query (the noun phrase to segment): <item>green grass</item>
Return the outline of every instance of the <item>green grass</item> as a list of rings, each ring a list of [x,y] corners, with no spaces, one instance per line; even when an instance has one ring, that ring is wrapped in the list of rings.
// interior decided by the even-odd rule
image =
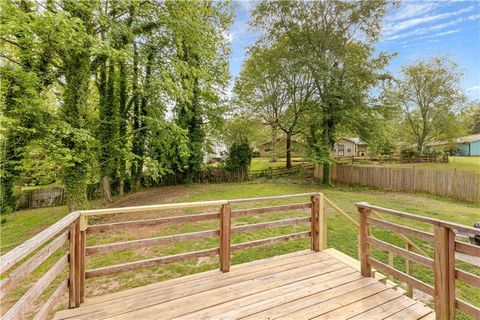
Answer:
[[[390,164],[377,164],[383,166],[389,166],[405,168],[408,167],[414,167],[419,169],[442,170],[455,170],[474,172],[480,172],[480,156],[473,156],[469,157],[463,156],[451,156],[448,163],[428,163],[402,164],[398,163]]]
[[[138,202],[141,197],[146,205],[161,202],[178,202],[255,197],[321,191],[356,220],[357,217],[355,202],[365,201],[373,204],[426,216],[452,221],[470,226],[476,221],[480,221],[480,205],[425,195],[374,191],[363,188],[332,188],[324,189],[314,182],[294,183],[288,180],[277,181],[179,186],[152,190],[130,196]],[[218,258],[191,260],[127,272],[117,275],[88,279],[86,288],[87,296],[94,296],[126,289],[190,274],[218,268]],[[2,253],[10,249],[62,217],[67,212],[65,207],[19,211],[7,216],[7,222],[0,227],[2,234]],[[218,238],[206,238],[147,248],[139,250],[127,250],[89,257],[86,269],[106,266],[165,255],[210,248],[218,246]],[[101,244],[143,238],[182,233],[218,228],[218,221],[205,221],[173,226],[164,226],[112,233],[93,234],[87,237],[87,245]],[[357,258],[357,229],[336,211],[328,210],[328,245]],[[263,247],[236,252],[232,258],[232,263],[236,264],[309,248],[309,238]],[[301,231],[310,229],[307,224],[289,227],[280,227],[233,235],[232,244]],[[309,215],[308,211],[291,210],[291,211],[233,218],[233,225],[249,224]],[[6,297],[6,307],[27,290],[29,284],[43,274],[54,261],[51,259],[22,282],[19,287]],[[480,290],[458,283],[457,292],[459,297],[480,306]],[[428,283],[433,283],[433,271],[415,265],[413,276]],[[165,216],[196,213],[217,210],[218,208],[193,208],[179,211],[155,213],[159,216]],[[233,208],[253,206],[262,206],[301,202],[306,200],[280,200],[237,205]],[[385,231],[373,230],[376,237],[393,244],[402,245],[401,239]],[[146,218],[136,215],[118,215],[98,220],[102,222],[139,219]],[[431,231],[431,226],[414,223],[396,218],[389,220],[425,230]],[[383,261],[387,262],[387,253],[375,249],[374,256]],[[395,260],[395,266],[400,270],[405,270],[405,261],[398,256]],[[458,264],[461,268],[480,275],[480,270],[465,264]],[[431,246],[420,241],[416,241],[428,254],[432,254]],[[174,196],[171,200],[154,198],[168,192]],[[461,314],[458,319],[468,319]]]
[[[284,158],[278,158],[276,162],[271,162],[269,157],[255,157],[257,158],[253,158],[251,163],[250,170],[254,171],[257,170],[264,170],[272,168],[272,169],[277,168],[284,168],[286,165],[286,159]],[[292,165],[294,166],[298,164],[302,161],[302,158],[292,158]]]

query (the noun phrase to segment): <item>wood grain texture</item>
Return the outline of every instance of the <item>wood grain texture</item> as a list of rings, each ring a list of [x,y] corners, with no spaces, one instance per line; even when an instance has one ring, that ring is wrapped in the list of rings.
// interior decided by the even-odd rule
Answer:
[[[368,225],[366,221],[367,217],[371,210],[362,207],[358,207],[359,217],[359,258],[361,266],[361,274],[366,277],[372,277],[372,272],[371,267],[369,264],[368,258],[370,255],[370,247],[367,241],[369,236],[370,232]]]
[[[390,222],[369,217],[367,219],[367,223],[374,226],[392,231],[401,234],[413,236],[417,238],[428,242],[433,243],[434,239],[433,234],[415,229],[404,226]]]
[[[18,267],[14,271],[10,272],[8,276],[0,281],[0,299],[2,299],[7,292],[13,287],[21,281],[27,275],[34,270],[67,242],[69,238],[69,230],[66,230],[51,242]]]
[[[319,218],[320,209],[323,209],[323,200],[322,203],[322,207],[320,204],[320,200],[319,196],[312,196],[311,199],[311,220],[310,218],[311,224],[311,250],[316,252],[320,251],[321,245],[321,241],[320,237],[324,234],[321,235],[320,217]]]
[[[169,217],[165,218],[152,219],[121,222],[104,224],[94,225],[90,225],[87,230],[87,234],[92,234],[105,232],[109,232],[117,230],[124,230],[141,228],[146,227],[150,227],[163,225],[176,224],[186,223],[219,219],[219,212],[214,212],[212,213],[207,213],[190,215]]]
[[[312,234],[309,230],[304,232],[302,232],[291,234],[285,235],[263,239],[232,245],[231,246],[231,251],[234,252],[234,251],[246,249],[254,247],[259,246],[269,245],[286,241],[292,240],[296,240],[308,237]]]
[[[65,278],[60,284],[50,297],[40,309],[37,313],[34,318],[34,320],[44,320],[48,319],[50,314],[60,301],[63,295],[66,291],[68,288],[68,282],[69,282],[68,278]]]
[[[68,263],[68,255],[65,255],[57,261],[38,281],[34,283],[32,287],[16,302],[14,306],[9,309],[2,317],[3,320],[21,319],[23,315],[30,311],[32,307],[34,302],[44,291],[61,272],[67,267]]]
[[[231,252],[230,254],[231,246],[230,248],[231,235],[231,207],[227,204],[222,206],[220,214],[220,236],[219,238],[220,242],[219,246],[220,266],[220,270],[223,272],[228,272],[230,269],[230,258]]]
[[[480,319],[480,308],[475,306],[472,304],[460,299],[456,299],[455,303],[457,308],[466,313],[475,319]]]

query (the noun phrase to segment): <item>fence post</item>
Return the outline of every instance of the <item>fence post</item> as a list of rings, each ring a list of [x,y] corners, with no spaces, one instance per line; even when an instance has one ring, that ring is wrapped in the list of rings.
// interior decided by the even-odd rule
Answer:
[[[76,267],[75,269],[76,261],[76,222],[74,222],[70,225],[69,232],[69,308],[73,308],[76,307],[75,300],[76,302],[76,273],[75,275]]]
[[[359,251],[361,267],[361,272],[362,276],[367,277],[372,277],[372,270],[370,265],[368,262],[368,258],[370,254],[370,247],[367,241],[367,237],[369,236],[370,232],[369,228],[367,224],[366,219],[369,214],[371,210],[363,207],[358,207],[359,217]],[[362,204],[367,204],[365,203],[359,203]]]
[[[85,299],[85,275],[86,253],[86,231],[88,227],[88,217],[82,214],[81,213],[79,220],[80,239],[79,246],[80,265],[79,274],[80,281],[79,282],[79,293],[80,303],[83,303]]]
[[[450,235],[450,230],[446,227],[436,225],[434,228],[434,249],[435,267],[434,271],[435,285],[435,296],[434,294],[436,318],[444,320],[449,319],[453,320],[455,313],[454,302],[455,304],[455,279],[454,242],[454,236]],[[453,240],[453,248],[452,245],[452,238]]]
[[[222,272],[228,272],[230,268],[230,248],[231,214],[231,209],[228,203],[221,206],[220,217],[220,250],[219,254],[220,258],[220,268]]]

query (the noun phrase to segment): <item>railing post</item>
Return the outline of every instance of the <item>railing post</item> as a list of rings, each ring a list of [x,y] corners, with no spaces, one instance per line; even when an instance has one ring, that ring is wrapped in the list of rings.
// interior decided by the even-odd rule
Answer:
[[[80,277],[79,285],[79,289],[80,303],[83,303],[85,298],[85,275],[86,253],[86,231],[88,227],[88,217],[82,214],[79,219],[80,240],[79,247],[80,252],[79,253],[80,259],[79,279]]]
[[[410,276],[414,275],[413,274],[413,263],[411,260],[407,259],[406,260],[406,274]],[[406,296],[413,298],[413,287],[411,284],[407,284]],[[406,250],[411,251],[412,251],[412,245],[409,243],[407,243],[406,246]]]
[[[316,251],[316,252],[320,251],[320,223],[319,219],[320,205],[320,197],[317,195],[313,195],[315,196],[311,196],[311,250]]]
[[[434,295],[435,305],[436,319],[440,319],[444,320],[449,319],[454,319],[455,313],[455,260],[454,234],[446,227],[434,225],[434,249],[435,267],[434,271],[435,275],[435,297]]]
[[[369,228],[367,224],[366,219],[369,214],[371,210],[362,207],[358,207],[359,217],[359,257],[361,264],[361,272],[362,276],[368,277],[372,277],[372,268],[368,262],[368,258],[370,255],[370,247],[367,241],[367,237],[369,236],[370,232]]]
[[[76,278],[76,247],[77,247],[76,243],[77,225],[76,221],[70,225],[69,232],[69,308],[76,308],[76,297],[77,291],[76,287],[77,283]]]
[[[231,215],[231,209],[228,203],[221,206],[220,217],[220,250],[219,254],[220,258],[220,268],[222,272],[228,272],[230,268],[230,253]]]

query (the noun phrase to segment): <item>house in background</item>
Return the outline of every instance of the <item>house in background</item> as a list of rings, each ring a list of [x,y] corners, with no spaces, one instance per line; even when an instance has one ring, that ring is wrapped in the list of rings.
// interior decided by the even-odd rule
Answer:
[[[336,142],[332,151],[333,158],[352,157],[358,157],[367,156],[367,148],[368,144],[359,138],[342,138]]]
[[[213,138],[209,138],[211,139],[207,139],[207,145],[205,149],[204,156],[204,163],[208,164],[209,163],[213,163],[220,162],[226,158],[228,154],[228,147],[224,143]]]
[[[480,134],[476,134],[474,135],[466,136],[455,139],[458,144],[458,150],[455,155],[462,156],[480,156]]]
[[[296,138],[292,138],[291,143],[291,157],[302,157],[305,155],[306,145],[302,140]],[[267,141],[258,145],[257,149],[259,157],[271,157],[273,152],[273,146],[272,141]],[[277,137],[275,144],[275,151],[278,157],[286,157],[286,137]]]

